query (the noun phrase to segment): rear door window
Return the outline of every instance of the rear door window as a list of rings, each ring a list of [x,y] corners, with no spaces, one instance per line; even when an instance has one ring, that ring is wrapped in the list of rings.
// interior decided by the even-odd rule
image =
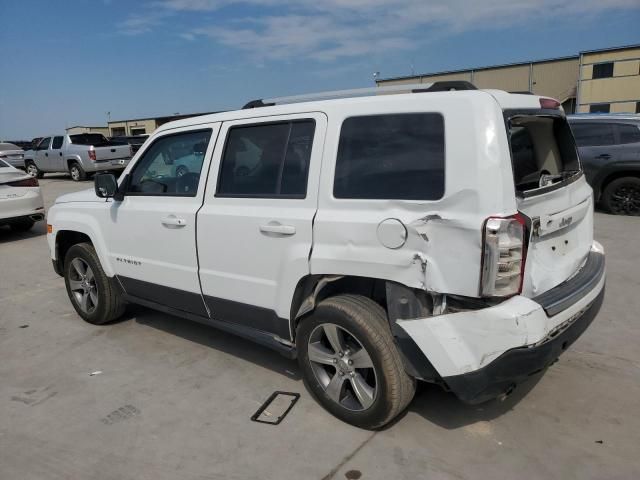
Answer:
[[[524,192],[550,186],[572,177],[580,171],[580,167],[572,133],[565,118],[546,115],[524,114],[513,114],[507,121],[513,168],[514,180],[517,191]]]
[[[53,138],[52,149],[56,150],[61,148],[63,143],[63,137],[61,136],[57,136]]]
[[[224,151],[216,196],[223,197],[306,198],[309,165],[315,129],[315,121],[311,119],[238,126],[229,129]]]
[[[637,126],[629,124],[615,124],[619,134],[619,143],[622,144],[636,143],[640,143],[640,130]]]
[[[579,147],[598,146],[607,146],[615,144],[615,137],[613,125],[602,122],[597,123],[579,122],[573,122],[571,126],[576,142]]]
[[[435,113],[409,113],[365,116],[347,118],[342,125],[336,162],[334,186],[334,194],[335,198],[354,199],[436,200],[443,197],[445,186],[444,180],[445,162],[444,121],[442,115]]]

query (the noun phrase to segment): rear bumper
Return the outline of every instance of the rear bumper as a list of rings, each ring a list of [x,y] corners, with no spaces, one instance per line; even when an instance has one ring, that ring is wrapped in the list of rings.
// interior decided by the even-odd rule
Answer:
[[[405,335],[404,345],[399,341],[400,348],[418,372],[426,372],[418,377],[430,379],[426,374],[432,371],[437,373],[436,381],[442,381],[462,400],[472,403],[479,403],[509,391],[518,383],[549,366],[567,347],[581,335],[598,313],[604,296],[605,274],[604,251],[595,241],[586,263],[578,273],[564,283],[533,299],[520,296],[513,297],[493,307],[412,320],[400,320],[396,322]],[[416,365],[421,353],[428,365]]]
[[[42,219],[45,212],[43,198],[39,187],[23,187],[27,191],[23,196],[15,198],[0,198],[0,222],[7,223],[14,219],[34,216],[34,219]]]
[[[96,172],[115,171],[122,170],[130,163],[130,157],[125,159],[119,159],[99,161],[92,162],[87,164],[85,172],[89,173]],[[120,160],[123,160],[123,163],[120,163]]]
[[[574,320],[568,328],[540,345],[516,348],[506,352],[484,368],[465,374],[442,378],[449,389],[455,393],[458,398],[467,403],[476,404],[495,398],[511,391],[520,383],[550,366],[589,326],[599,311],[603,301],[605,289],[602,289],[592,304]]]

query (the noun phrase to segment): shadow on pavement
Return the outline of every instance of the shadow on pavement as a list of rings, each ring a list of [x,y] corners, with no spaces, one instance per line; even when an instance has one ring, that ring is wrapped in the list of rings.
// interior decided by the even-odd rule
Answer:
[[[531,378],[516,387],[512,394],[503,400],[493,400],[477,405],[469,405],[459,400],[453,393],[445,391],[438,385],[419,382],[415,398],[408,410],[418,413],[425,419],[446,429],[455,429],[476,423],[480,421],[489,421],[501,416],[514,408],[535,386],[543,376],[544,372],[531,377]]]
[[[245,360],[297,381],[301,379],[296,361],[288,359],[276,352],[250,341],[206,325],[158,312],[138,306],[129,306],[124,319],[132,318],[141,325],[148,326],[216,350],[221,351]]]
[[[0,227],[0,244],[23,240],[24,239],[32,238],[44,235],[46,234],[46,221],[39,221],[35,223],[32,229],[26,232],[16,232],[12,230],[6,225]]]

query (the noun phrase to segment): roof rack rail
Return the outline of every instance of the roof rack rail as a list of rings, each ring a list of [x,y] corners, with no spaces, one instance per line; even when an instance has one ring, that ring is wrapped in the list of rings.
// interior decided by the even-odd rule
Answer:
[[[437,92],[467,90],[478,90],[475,86],[469,82],[463,81],[440,81],[442,82],[411,84],[395,85],[380,87],[371,87],[355,89],[341,90],[274,98],[253,100],[244,105],[243,109],[255,108],[320,100],[347,98],[404,93],[414,93]]]

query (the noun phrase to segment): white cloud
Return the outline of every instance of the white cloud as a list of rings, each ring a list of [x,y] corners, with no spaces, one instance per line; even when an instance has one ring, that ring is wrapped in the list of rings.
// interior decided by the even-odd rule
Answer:
[[[138,35],[150,32],[156,27],[162,24],[164,19],[170,16],[171,12],[161,10],[160,11],[131,14],[124,20],[116,25],[116,31],[121,34],[128,35]]]
[[[154,15],[187,14],[197,12],[211,12],[207,25],[202,25],[183,32],[180,36],[189,40],[204,36],[224,45],[244,52],[253,59],[274,60],[298,59],[304,57],[322,61],[329,61],[343,57],[355,57],[411,48],[420,43],[432,32],[445,33],[532,25],[555,18],[578,21],[585,15],[595,15],[604,11],[623,8],[640,8],[638,0],[450,0],[446,2],[438,0],[158,0],[154,4]],[[131,16],[120,29],[124,32],[141,33],[149,31],[163,19]],[[226,20],[233,11],[228,7],[238,4],[256,8],[258,15],[250,18],[236,17],[223,22],[210,19],[224,10]]]

